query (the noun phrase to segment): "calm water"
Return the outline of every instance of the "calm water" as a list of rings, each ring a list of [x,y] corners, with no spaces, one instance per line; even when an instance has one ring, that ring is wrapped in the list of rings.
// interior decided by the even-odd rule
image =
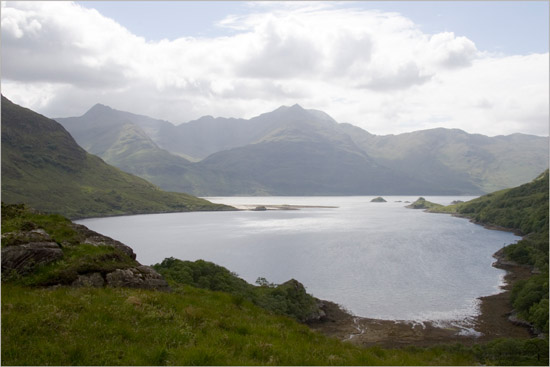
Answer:
[[[358,316],[386,319],[417,320],[454,320],[467,318],[477,313],[477,297],[498,293],[504,272],[492,267],[492,254],[504,245],[516,242],[520,238],[510,233],[485,229],[466,220],[442,214],[432,214],[404,208],[404,201],[413,201],[418,197],[385,197],[388,203],[370,203],[371,197],[228,197],[224,198],[208,198],[212,201],[231,205],[248,204],[279,204],[335,206],[339,208],[311,208],[294,211],[249,211],[164,214],[89,219],[77,221],[91,229],[121,241],[132,247],[142,264],[153,264],[171,256],[184,260],[206,259],[226,267],[252,284],[259,277],[266,277],[270,282],[281,283],[293,278],[303,283],[312,295],[341,304]],[[456,198],[427,196],[428,200],[447,205]]]

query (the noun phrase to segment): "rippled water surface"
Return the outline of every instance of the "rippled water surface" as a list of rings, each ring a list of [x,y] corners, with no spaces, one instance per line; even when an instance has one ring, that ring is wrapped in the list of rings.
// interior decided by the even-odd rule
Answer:
[[[310,208],[291,211],[250,211],[165,214],[86,219],[77,221],[96,231],[121,241],[132,247],[142,264],[153,264],[171,256],[185,260],[205,259],[224,266],[252,284],[259,276],[277,284],[293,278],[303,283],[314,296],[341,304],[358,316],[387,319],[418,320],[451,320],[476,315],[477,297],[498,293],[504,272],[492,267],[492,254],[504,245],[516,242],[519,238],[510,233],[485,229],[466,220],[443,214],[432,214],[404,208],[404,201],[413,201],[418,197],[385,197],[387,203],[370,203],[371,197],[227,197],[208,200],[231,205],[272,205],[279,204],[337,206],[337,208]],[[431,201],[446,204],[457,198],[449,197],[425,197]]]

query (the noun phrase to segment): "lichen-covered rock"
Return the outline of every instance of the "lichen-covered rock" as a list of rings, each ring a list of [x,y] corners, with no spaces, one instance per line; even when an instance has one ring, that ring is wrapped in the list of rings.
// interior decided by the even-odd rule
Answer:
[[[72,286],[79,287],[102,287],[105,285],[105,281],[101,274],[99,272],[95,272],[89,274],[79,275],[77,279],[72,283]]]
[[[117,287],[140,288],[147,289],[166,290],[170,290],[170,288],[162,276],[149,266],[141,265],[133,268],[118,269],[106,275],[106,281],[108,286]]]
[[[63,252],[57,243],[53,242],[31,242],[29,243],[7,246],[2,248],[1,255],[2,255],[1,266],[2,273],[8,273],[14,271],[20,274],[25,274],[34,270],[37,266],[50,263],[60,259],[63,257]]]
[[[136,259],[136,255],[132,249],[128,246],[119,241],[113,239],[109,237],[105,236],[93,231],[82,225],[72,223],[72,227],[80,234],[78,235],[82,238],[80,242],[84,244],[89,244],[95,246],[109,246],[114,247],[118,249],[127,254],[130,258],[134,260]]]
[[[10,232],[2,234],[2,246],[11,246],[23,244],[33,242],[52,242],[52,240],[48,233],[44,229],[39,228],[28,231],[24,231]]]

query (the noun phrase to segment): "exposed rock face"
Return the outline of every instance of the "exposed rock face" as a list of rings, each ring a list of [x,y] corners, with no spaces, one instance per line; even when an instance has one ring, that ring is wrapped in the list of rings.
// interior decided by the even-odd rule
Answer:
[[[163,290],[169,290],[170,288],[162,276],[149,266],[140,265],[139,267],[124,269],[118,269],[106,275],[107,286],[118,287],[139,288]]]
[[[125,253],[134,260],[136,259],[136,255],[130,247],[120,242],[109,237],[105,236],[93,231],[82,225],[72,223],[72,227],[79,233],[82,238],[81,243],[85,244],[89,244],[95,246],[107,246],[114,247],[120,250]]]
[[[116,270],[106,274],[104,278],[100,272],[96,272],[79,275],[78,278],[70,285],[77,287],[101,287],[105,286],[134,288],[149,289],[153,289],[166,291],[170,290],[170,288],[162,276],[153,269],[147,266],[140,265],[136,267]]]
[[[63,252],[57,243],[53,242],[28,242],[30,243],[19,244],[3,247],[1,253],[2,257],[1,264],[2,273],[9,273],[14,271],[20,274],[25,274],[34,270],[37,266],[55,261],[61,259],[63,256]]]
[[[31,242],[52,242],[51,238],[44,229],[37,228],[29,231],[11,232],[6,233],[2,234],[2,246],[11,246],[23,244]]]
[[[96,272],[88,274],[80,275],[79,275],[77,279],[72,283],[72,286],[79,287],[103,287],[105,283],[105,281],[101,274],[102,273]]]

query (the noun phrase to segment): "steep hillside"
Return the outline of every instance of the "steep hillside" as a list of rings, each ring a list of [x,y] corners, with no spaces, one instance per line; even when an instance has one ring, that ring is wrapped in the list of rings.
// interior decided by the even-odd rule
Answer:
[[[548,233],[549,225],[549,171],[547,170],[531,182],[511,189],[506,189],[492,193],[456,206],[456,211],[461,214],[469,217],[480,223],[491,224],[515,230],[524,235],[535,233]]]
[[[166,192],[140,178],[123,172],[107,164],[99,158],[84,151],[64,128],[56,122],[34,112],[14,104],[2,96],[2,200],[7,203],[26,203],[42,211],[59,213],[71,217],[82,217],[125,214],[203,210],[224,210],[226,206],[213,204],[205,200],[184,194]]]
[[[189,192],[194,191],[192,181],[189,182],[182,177],[188,175],[191,168],[191,162],[183,157],[169,152],[160,148],[146,132],[147,130],[153,136],[159,136],[160,132],[175,127],[170,123],[112,109],[102,105],[96,105],[82,116],[56,119],[68,130],[78,143],[90,153],[97,155],[110,164],[124,171],[141,177],[165,190],[181,192]]]

